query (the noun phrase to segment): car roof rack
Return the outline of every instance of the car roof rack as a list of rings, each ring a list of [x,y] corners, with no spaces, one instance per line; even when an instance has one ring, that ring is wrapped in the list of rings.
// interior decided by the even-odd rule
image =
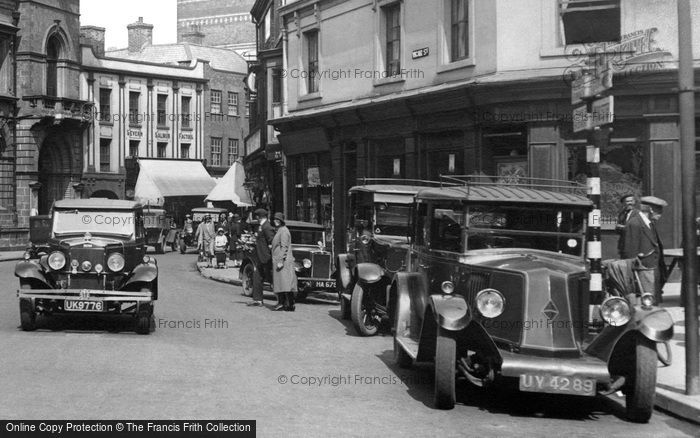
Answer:
[[[497,176],[482,174],[474,174],[470,175],[440,175],[440,179],[444,184],[452,186],[462,186],[468,189],[472,186],[487,186],[507,188],[516,188],[549,191],[581,196],[587,196],[588,192],[587,186],[574,181],[542,178]]]

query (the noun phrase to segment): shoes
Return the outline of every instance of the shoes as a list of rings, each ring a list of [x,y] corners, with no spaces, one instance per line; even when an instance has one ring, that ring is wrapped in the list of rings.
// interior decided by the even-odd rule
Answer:
[[[254,301],[247,303],[247,306],[255,307],[259,307],[263,306],[263,302],[261,301]]]

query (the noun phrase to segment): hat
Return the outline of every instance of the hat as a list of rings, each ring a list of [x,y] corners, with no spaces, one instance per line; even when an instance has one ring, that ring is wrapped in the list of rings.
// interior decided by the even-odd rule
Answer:
[[[668,206],[668,203],[662,199],[659,198],[654,196],[647,196],[640,198],[640,202],[643,204],[662,208]]]
[[[240,219],[240,215],[235,213],[231,215],[233,216],[232,217],[235,219]]]
[[[625,201],[625,199],[629,198],[630,197],[634,197],[635,195],[631,193],[627,193],[629,194],[622,195],[619,199],[620,204],[621,203]]]
[[[254,214],[259,217],[263,217],[267,218],[268,216],[268,211],[262,208],[260,208],[255,210]]]
[[[274,215],[274,219],[277,220],[281,221],[283,223],[285,222],[285,218],[284,214],[280,212],[276,212]]]
[[[231,212],[229,212],[228,215],[229,217],[233,217],[235,215]]]
[[[210,219],[212,218],[210,214],[206,214],[203,219]]]
[[[190,214],[186,214],[185,217],[187,218],[191,218],[191,215]]]
[[[220,227],[219,227],[217,231],[217,233],[225,232],[224,231],[224,229]]]

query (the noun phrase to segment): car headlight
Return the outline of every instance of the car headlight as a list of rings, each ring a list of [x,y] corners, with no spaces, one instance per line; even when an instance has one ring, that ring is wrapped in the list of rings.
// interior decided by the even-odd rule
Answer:
[[[107,264],[108,267],[111,271],[116,272],[121,271],[125,265],[125,261],[123,256],[119,253],[113,253],[108,257]]]
[[[90,270],[92,267],[92,263],[89,261],[83,261],[83,262],[81,265],[81,269],[86,272],[90,271]]]
[[[23,255],[23,259],[26,260],[30,260],[31,256],[32,255],[28,252],[25,252]]]
[[[628,323],[631,318],[631,309],[628,303],[624,298],[618,297],[610,297],[601,304],[600,311],[601,316],[605,322],[612,326],[622,326]]]
[[[142,262],[145,264],[147,264],[151,262],[151,257],[147,255],[144,255],[142,259]]]
[[[307,269],[311,268],[312,264],[311,260],[309,259],[304,259],[303,262],[303,267]]]
[[[452,294],[454,291],[454,284],[450,281],[443,281],[441,285],[441,289],[443,293],[448,294]]]
[[[494,289],[484,289],[477,294],[476,298],[477,308],[482,315],[487,318],[493,318],[497,317],[503,313],[505,304],[505,300],[502,294],[498,291]]]
[[[63,253],[59,251],[55,251],[50,254],[48,260],[49,267],[53,270],[59,270],[64,267],[66,263],[66,259]]]
[[[646,293],[641,296],[641,305],[643,309],[648,310],[654,306],[655,304],[655,300],[654,295],[649,293]]]

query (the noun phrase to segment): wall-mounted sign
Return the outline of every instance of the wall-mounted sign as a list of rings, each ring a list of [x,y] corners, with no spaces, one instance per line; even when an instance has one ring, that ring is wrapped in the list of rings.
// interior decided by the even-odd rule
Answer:
[[[142,130],[138,129],[127,129],[127,136],[130,138],[137,138],[139,139],[143,137],[143,133]]]
[[[572,104],[579,103],[584,99],[593,97],[612,87],[613,69],[611,62],[606,62],[601,65],[597,64],[594,71],[589,70],[584,72],[581,76],[572,82]]]
[[[179,134],[179,139],[182,140],[193,140],[193,134],[189,132],[184,132]]]
[[[412,59],[417,59],[428,56],[429,54],[429,47],[419,49],[415,50],[412,51]]]
[[[170,140],[170,133],[166,131],[156,131],[155,136],[156,139],[163,140]]]

